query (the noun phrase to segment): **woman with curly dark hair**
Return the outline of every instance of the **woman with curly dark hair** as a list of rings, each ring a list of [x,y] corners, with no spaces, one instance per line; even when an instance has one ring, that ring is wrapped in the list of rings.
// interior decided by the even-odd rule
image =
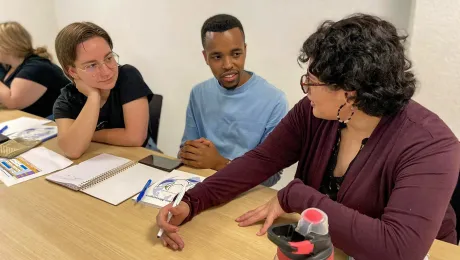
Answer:
[[[392,24],[373,16],[357,14],[337,22],[326,21],[304,42],[299,61],[307,65],[307,73],[300,78],[301,89],[307,96],[296,105],[263,143],[186,193],[182,202],[175,208],[169,205],[161,209],[157,217],[157,225],[165,230],[162,240],[173,249],[183,248],[184,243],[177,233],[177,225],[184,223],[205,209],[227,202],[265,180],[274,174],[298,161],[296,179],[291,182],[266,204],[237,218],[240,226],[247,226],[261,220],[266,219],[258,235],[263,235],[275,219],[286,212],[300,212],[314,206],[328,214],[330,234],[334,245],[356,259],[423,259],[435,238],[454,243],[456,237],[454,215],[449,202],[457,180],[460,166],[460,146],[456,137],[439,117],[411,99],[415,89],[415,80],[410,63],[405,56],[404,41]],[[166,222],[168,212],[174,214],[171,223]]]

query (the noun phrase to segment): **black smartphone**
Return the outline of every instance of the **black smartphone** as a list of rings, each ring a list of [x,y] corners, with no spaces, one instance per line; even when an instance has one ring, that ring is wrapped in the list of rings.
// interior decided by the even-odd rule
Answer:
[[[3,143],[11,139],[8,138],[8,137],[2,134],[0,134],[0,143]]]
[[[181,166],[182,164],[181,160],[175,159],[171,159],[159,156],[154,155],[150,155],[140,160],[139,163],[169,172]]]

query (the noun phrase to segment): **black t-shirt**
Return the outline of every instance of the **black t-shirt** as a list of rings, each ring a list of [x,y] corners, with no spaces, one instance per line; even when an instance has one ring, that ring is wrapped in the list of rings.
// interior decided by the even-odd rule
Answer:
[[[0,63],[0,79],[4,79],[5,75],[6,75],[8,70],[6,65],[4,65]]]
[[[45,117],[52,115],[53,111],[53,105],[60,93],[61,89],[70,83],[70,81],[59,67],[51,62],[50,60],[35,55],[31,55],[26,57],[22,64],[4,81],[5,75],[1,77],[2,82],[7,86],[10,87],[15,78],[20,78],[29,80],[38,83],[48,89],[46,91],[35,103],[21,110],[38,116]]]
[[[100,110],[96,130],[118,128],[125,128],[125,125],[122,105],[143,97],[147,97],[149,103],[152,98],[153,93],[144,81],[139,71],[134,67],[130,65],[124,65],[119,67],[119,73],[118,78],[114,87],[111,91],[106,102]],[[61,94],[55,102],[53,111],[55,119],[65,118],[76,119],[86,103],[87,97],[78,91],[75,85],[72,83],[63,88]],[[145,143],[149,140],[147,139]]]

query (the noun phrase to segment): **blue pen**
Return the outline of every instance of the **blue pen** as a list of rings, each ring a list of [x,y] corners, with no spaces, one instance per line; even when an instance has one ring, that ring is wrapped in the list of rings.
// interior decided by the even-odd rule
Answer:
[[[43,139],[42,142],[45,142],[57,136],[57,134],[54,134],[48,137]]]
[[[8,127],[6,124],[4,127],[0,129],[0,134],[1,134],[5,131],[6,131]]]
[[[150,180],[152,179],[149,179],[144,187],[141,191],[136,199],[136,203],[140,201],[143,197],[145,193],[145,192],[150,185],[152,181]]]

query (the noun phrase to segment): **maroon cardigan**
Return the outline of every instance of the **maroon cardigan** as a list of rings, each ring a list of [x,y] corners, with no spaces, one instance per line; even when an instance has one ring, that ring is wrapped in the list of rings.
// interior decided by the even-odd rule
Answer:
[[[412,100],[395,116],[383,118],[351,166],[338,193],[337,203],[318,191],[336,139],[338,122],[319,119],[313,116],[309,100],[305,97],[286,116],[263,143],[233,162],[186,193],[183,200],[190,205],[191,212],[184,223],[207,208],[227,202],[244,192],[254,187],[282,169],[299,161],[294,181],[278,192],[279,202],[284,211],[301,213],[305,208],[316,207],[324,211],[329,217],[330,235],[335,246],[357,259],[405,259],[423,259],[435,238],[454,243],[456,238],[455,227],[455,215],[449,202],[459,175],[460,163],[460,145],[457,138],[439,117]]]

